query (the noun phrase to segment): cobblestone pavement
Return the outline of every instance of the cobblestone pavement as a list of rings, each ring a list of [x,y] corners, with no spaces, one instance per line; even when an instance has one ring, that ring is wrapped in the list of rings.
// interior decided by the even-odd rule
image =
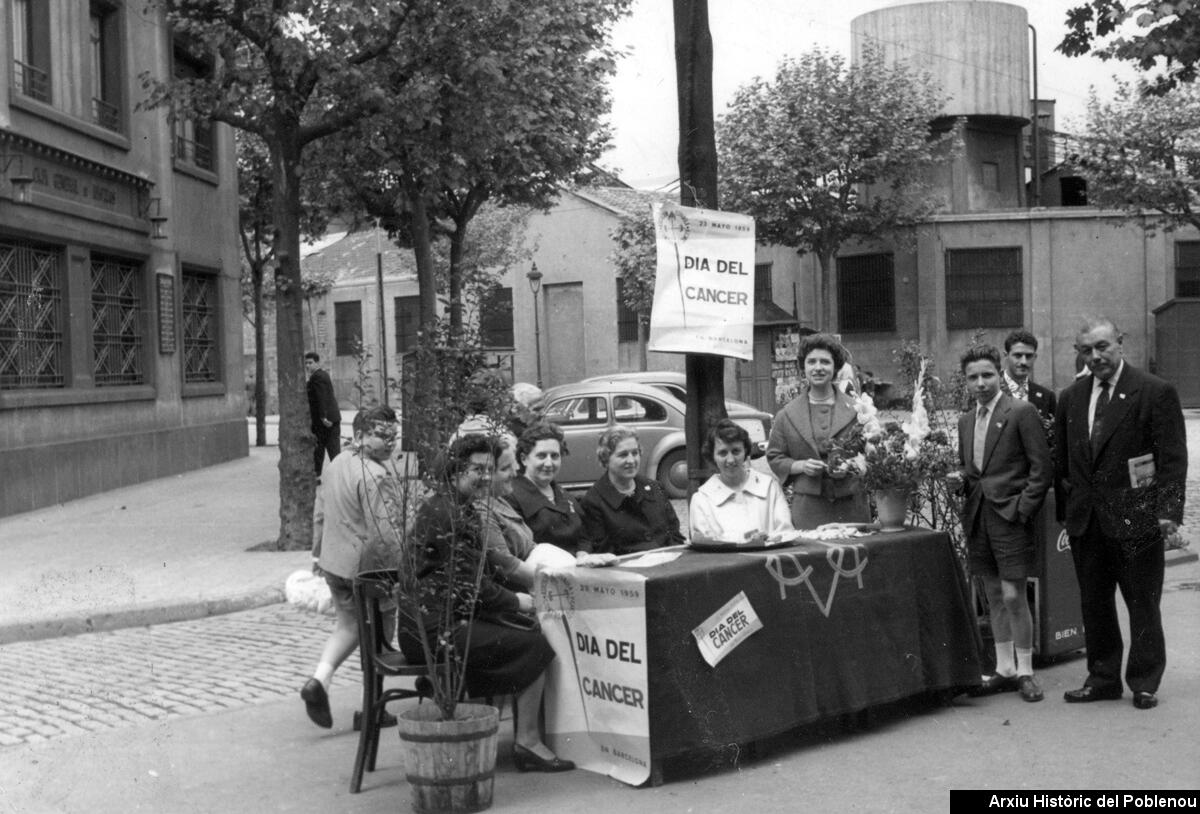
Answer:
[[[169,718],[247,706],[294,696],[311,672],[330,627],[331,619],[281,603],[257,609],[185,622],[5,645],[0,651],[0,673],[6,677],[0,688],[0,748],[101,730],[128,727]],[[360,676],[356,654],[337,671],[335,686],[358,685]]]

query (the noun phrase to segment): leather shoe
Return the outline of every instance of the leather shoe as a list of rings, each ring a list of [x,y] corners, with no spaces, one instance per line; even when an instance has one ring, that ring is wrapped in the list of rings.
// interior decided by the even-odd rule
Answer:
[[[312,678],[306,682],[300,692],[301,696],[305,703],[308,716],[317,726],[328,729],[332,727],[332,717],[327,694],[323,685],[319,680]]]
[[[397,720],[395,716],[385,710],[382,714],[380,722],[380,728],[386,728],[397,726]],[[360,731],[362,728],[362,711],[355,711],[353,715],[352,727],[353,731]]]
[[[969,697],[981,697],[1004,692],[1010,692],[1018,689],[1018,676],[1005,676],[997,674],[992,674],[984,677],[980,685],[968,691]]]
[[[1064,692],[1064,700],[1068,703],[1087,703],[1106,700],[1117,700],[1121,698],[1123,693],[1120,687],[1100,688],[1090,685],[1086,685],[1078,689]]]
[[[1041,688],[1032,675],[1022,675],[1018,677],[1018,689],[1022,699],[1027,702],[1038,702],[1044,699],[1044,694]]]
[[[1143,710],[1153,709],[1158,705],[1158,699],[1154,693],[1146,692],[1135,692],[1133,698],[1133,706],[1138,709]]]
[[[561,772],[573,770],[577,767],[572,761],[561,759],[556,756],[551,759],[545,759],[528,749],[514,743],[513,750],[513,756],[516,767],[520,772],[534,771],[545,772]]]

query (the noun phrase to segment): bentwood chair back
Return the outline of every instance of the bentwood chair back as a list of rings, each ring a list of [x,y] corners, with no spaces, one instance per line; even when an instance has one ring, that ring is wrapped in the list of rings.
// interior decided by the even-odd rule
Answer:
[[[420,678],[426,674],[428,668],[422,664],[410,664],[393,644],[395,636],[394,615],[384,612],[384,608],[394,604],[394,591],[399,575],[393,570],[361,572],[353,583],[353,594],[357,616],[363,689],[360,737],[350,787],[351,794],[360,792],[364,770],[374,772],[380,734],[380,723],[388,703],[402,699],[421,698],[422,694],[414,689],[395,687],[384,690],[383,685],[385,677],[407,677]]]

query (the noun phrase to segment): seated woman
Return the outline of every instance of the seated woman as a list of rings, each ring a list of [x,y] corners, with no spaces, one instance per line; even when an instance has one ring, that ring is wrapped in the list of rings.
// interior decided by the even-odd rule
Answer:
[[[465,679],[467,697],[514,694],[514,760],[518,769],[554,772],[574,769],[574,763],[557,758],[543,742],[538,727],[547,667],[556,655],[535,623],[527,630],[488,620],[489,615],[533,612],[533,599],[528,593],[511,591],[498,584],[485,566],[475,606],[466,606],[461,597],[455,600],[455,618],[472,620],[470,625],[455,626],[452,639],[458,652],[468,654]],[[468,435],[451,444],[440,474],[447,488],[432,496],[419,510],[414,527],[414,538],[424,546],[416,577],[434,594],[433,606],[440,603],[453,584],[473,583],[481,557],[486,557],[474,502],[489,491],[495,463],[493,440],[481,435]],[[403,654],[417,664],[425,660],[423,645],[414,630],[401,630],[399,641]],[[437,635],[438,614],[435,607],[422,620],[426,638]],[[429,648],[436,653],[436,642],[429,640]]]
[[[629,427],[613,426],[601,436],[597,449],[597,459],[606,472],[579,501],[583,519],[583,536],[592,552],[620,555],[684,543],[677,514],[659,483],[638,475],[642,452],[636,431]]]
[[[561,468],[562,455],[568,454],[562,430],[552,423],[538,422],[526,429],[517,441],[516,462],[521,475],[513,480],[511,495],[507,499],[532,531],[535,542],[552,544],[574,554],[588,554],[586,543],[581,537],[582,519],[576,501],[564,492],[555,480]]]
[[[702,456],[716,467],[717,472],[701,485],[691,499],[689,521],[692,540],[740,543],[762,543],[775,536],[794,531],[789,515],[788,505],[780,487],[774,478],[752,469],[748,465],[751,444],[748,432],[732,420],[722,419],[710,430],[702,448]]]
[[[482,522],[482,533],[489,566],[502,584],[514,590],[531,590],[537,570],[526,561],[535,545],[532,531],[521,516],[506,499],[512,492],[512,484],[516,474],[515,447],[506,440],[512,436],[501,435],[494,446],[495,468],[491,481],[490,494],[476,498],[475,506]]]
[[[839,390],[834,384],[835,372],[843,368],[846,362],[842,345],[828,334],[811,334],[802,339],[798,354],[807,388],[781,410],[774,419],[767,449],[768,464],[781,482],[792,489],[791,518],[795,529],[812,529],[831,522],[869,523],[871,519],[869,503],[857,475],[831,455],[836,445],[850,441],[861,430],[852,398]]]

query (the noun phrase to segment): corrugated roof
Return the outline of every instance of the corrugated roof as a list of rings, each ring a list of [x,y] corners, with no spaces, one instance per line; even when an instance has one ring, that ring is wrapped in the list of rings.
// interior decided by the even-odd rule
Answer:
[[[669,193],[620,187],[582,187],[571,191],[576,195],[606,208],[620,215],[639,217],[648,214],[650,205],[657,201],[678,203],[678,196]]]
[[[346,234],[343,238],[304,257],[302,261],[302,271],[307,273],[320,272],[333,274],[336,281],[342,281],[363,278],[375,278],[377,266],[376,255],[382,253],[384,277],[416,277],[415,261],[411,250],[400,248],[390,241],[384,229],[369,229]]]

